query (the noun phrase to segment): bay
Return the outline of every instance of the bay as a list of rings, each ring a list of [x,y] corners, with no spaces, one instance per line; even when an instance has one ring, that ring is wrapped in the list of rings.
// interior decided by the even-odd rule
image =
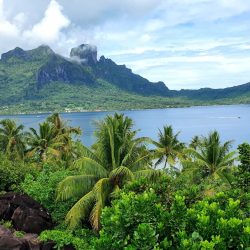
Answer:
[[[218,130],[223,141],[230,140],[234,140],[233,148],[237,148],[237,145],[244,142],[250,142],[250,105],[228,105],[226,106],[209,106],[181,108],[157,109],[147,110],[119,111],[119,113],[123,113],[133,119],[135,129],[139,129],[138,136],[146,136],[156,140],[157,138],[158,129],[160,129],[165,125],[172,125],[175,132],[180,131],[179,139],[188,144],[194,135],[202,135],[206,136],[210,131]],[[87,146],[91,146],[95,140],[94,134],[95,128],[94,122],[103,119],[106,115],[115,113],[113,112],[84,112],[80,113],[61,113],[62,117],[72,126],[80,127],[83,132],[79,139]],[[28,115],[0,115],[0,119],[8,118],[13,119],[20,124],[24,124],[27,130],[29,127],[38,128],[38,124],[44,121],[49,114],[30,114]]]

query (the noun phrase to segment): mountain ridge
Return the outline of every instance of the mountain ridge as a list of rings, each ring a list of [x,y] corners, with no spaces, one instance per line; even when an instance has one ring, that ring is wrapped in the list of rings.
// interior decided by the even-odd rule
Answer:
[[[240,85],[221,89],[203,88],[196,90],[183,89],[181,90],[171,90],[162,82],[153,83],[139,75],[134,73],[124,65],[118,65],[113,61],[102,56],[97,60],[97,47],[89,44],[83,44],[72,49],[68,58],[55,53],[49,46],[43,45],[31,50],[24,50],[18,47],[1,55],[0,64],[0,103],[2,107],[0,113],[9,112],[15,112],[16,109],[26,112],[43,110],[52,111],[74,110],[117,109],[150,108],[162,108],[172,106],[178,106],[212,104],[250,103],[250,83]]]

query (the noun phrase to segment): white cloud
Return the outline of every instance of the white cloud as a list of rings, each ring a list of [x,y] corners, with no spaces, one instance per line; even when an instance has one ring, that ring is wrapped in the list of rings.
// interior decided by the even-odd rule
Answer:
[[[209,85],[219,81],[222,84],[238,82],[250,78],[247,68],[250,68],[249,32],[250,18],[245,14],[250,12],[250,1],[246,0],[128,0],[124,1],[110,0],[94,0],[90,1],[74,0],[10,0],[0,0],[0,53],[12,49],[17,46],[30,49],[45,43],[57,52],[67,56],[71,48],[82,43],[92,43],[98,46],[99,55],[103,54],[107,57],[111,57],[114,61],[121,64],[125,63],[135,71],[152,80],[156,81],[163,80],[172,88],[178,88],[188,82],[187,87]]]
[[[0,0],[0,36],[1,38],[7,36],[14,37],[18,34],[18,30],[16,26],[7,20],[4,14],[3,7],[4,9],[3,0]]]
[[[37,41],[41,43],[48,43],[48,44],[56,41],[59,39],[60,33],[62,29],[68,27],[70,23],[70,20],[62,14],[62,7],[54,0],[52,0],[49,5],[42,20],[38,23],[34,25],[32,29],[24,32],[23,36],[27,39],[31,39]]]
[[[26,12],[19,12],[12,16],[12,18],[6,15],[12,11],[6,11],[7,1],[0,0],[0,35],[1,39],[0,44],[0,52],[5,52],[17,46],[22,47],[25,49],[31,49],[38,46],[42,44],[47,44],[52,47],[58,48],[61,41],[65,42],[62,47],[66,45],[68,40],[62,30],[70,26],[70,21],[63,13],[63,7],[55,0],[51,0],[46,8],[42,17],[38,22],[34,23],[28,23],[29,17]]]
[[[18,29],[22,29],[24,25],[27,20],[27,16],[25,14],[21,12],[22,13],[18,13],[13,19],[13,23]]]
[[[237,47],[241,49],[246,49],[250,46],[242,43],[242,37],[230,37],[228,38],[219,39],[215,40],[205,39],[184,40],[180,42],[179,41],[175,43],[170,42],[163,45],[157,46],[149,45],[151,46],[140,46],[127,49],[111,50],[109,52],[109,56],[114,56],[137,55],[142,55],[148,53],[157,52],[161,54],[167,52],[176,53],[176,55],[181,52],[195,52],[200,54],[198,55],[209,55],[213,49],[222,48],[224,47],[227,48],[231,46],[233,47]],[[145,35],[144,35],[138,40],[150,41],[151,37],[149,36],[150,39],[143,39]]]

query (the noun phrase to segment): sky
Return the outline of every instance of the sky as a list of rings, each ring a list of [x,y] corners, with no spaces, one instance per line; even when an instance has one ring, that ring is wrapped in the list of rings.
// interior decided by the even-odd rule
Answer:
[[[24,49],[32,49],[42,44],[48,45],[57,53],[68,56],[71,48],[84,43],[92,44],[98,46],[98,57],[103,55],[119,64],[124,64],[134,72],[154,82],[162,81],[171,89],[194,89],[206,87],[217,88],[222,88],[250,82],[250,0],[129,0],[123,1],[111,0],[0,0],[0,54],[19,46]]]

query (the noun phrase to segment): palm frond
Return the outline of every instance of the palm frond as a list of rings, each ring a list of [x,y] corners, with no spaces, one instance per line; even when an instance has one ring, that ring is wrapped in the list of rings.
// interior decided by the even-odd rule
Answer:
[[[138,169],[142,166],[139,165],[142,163],[144,163],[144,165],[147,165],[148,160],[152,159],[151,158],[151,154],[150,152],[146,154],[141,156],[140,154],[139,157],[132,162],[127,167],[130,169]]]
[[[94,206],[90,214],[90,221],[91,225],[94,230],[99,231],[100,229],[100,220],[101,212],[104,206],[102,202],[101,201],[97,201]]]
[[[122,166],[119,167],[110,172],[109,177],[110,181],[115,184],[119,184],[124,182],[125,181],[129,181],[133,179],[134,177],[133,173],[129,168]]]
[[[162,177],[163,176],[167,174],[161,170],[148,169],[146,170],[142,170],[134,172],[134,175],[135,179],[144,178],[145,178],[150,181],[155,181]]]
[[[231,187],[232,179],[230,175],[221,169],[219,170],[217,170],[213,175],[214,178],[218,178],[217,177],[220,179],[229,186]]]
[[[100,179],[95,185],[93,189],[93,191],[95,194],[96,203],[95,204],[91,212],[90,217],[90,221],[92,226],[94,230],[99,230],[100,228],[100,218],[102,209],[105,205],[110,196],[113,191],[114,186],[111,183],[109,178],[102,178],[104,179]]]
[[[218,168],[225,166],[231,165],[236,159],[238,157],[234,156],[237,154],[235,153],[237,152],[233,151],[229,153],[223,157],[222,161],[218,164]]]
[[[90,191],[94,186],[97,180],[98,179],[94,176],[90,175],[79,175],[75,176],[69,176],[59,183],[57,190],[57,200],[66,200],[70,198],[74,197],[78,198],[83,195]]]
[[[98,178],[102,178],[107,176],[108,175],[108,171],[105,169],[106,168],[91,158],[84,157],[75,161],[75,162],[72,167],[73,169],[77,169],[79,171],[83,174],[92,175]]]
[[[81,151],[82,156],[85,157],[90,158],[94,160],[100,164],[101,162],[100,160],[89,148],[82,144],[81,147],[80,151]]]
[[[65,220],[67,224],[69,229],[73,229],[80,225],[81,221],[88,218],[90,214],[90,212],[95,203],[95,196],[93,191],[91,191],[88,193],[79,200],[70,210],[66,216],[66,218]]]

